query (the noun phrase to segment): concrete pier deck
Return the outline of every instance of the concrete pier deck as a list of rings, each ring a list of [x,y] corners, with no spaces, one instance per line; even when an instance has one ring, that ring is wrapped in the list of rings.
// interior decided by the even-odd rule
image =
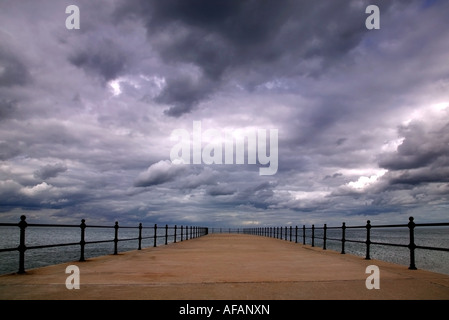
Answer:
[[[366,260],[360,257],[303,245],[271,238],[239,234],[211,234],[206,236],[163,246],[92,258],[84,262],[73,262],[29,270],[23,275],[14,274],[0,276],[0,300],[20,299],[71,300],[138,300],[142,299],[153,300],[290,300],[445,300],[449,299],[449,276],[422,270],[408,270],[406,266],[398,265],[376,260]],[[65,283],[67,276],[65,268],[72,263],[80,268],[80,289],[67,289]],[[380,289],[367,289],[365,283],[368,276],[365,272],[367,265],[377,265],[380,270]]]

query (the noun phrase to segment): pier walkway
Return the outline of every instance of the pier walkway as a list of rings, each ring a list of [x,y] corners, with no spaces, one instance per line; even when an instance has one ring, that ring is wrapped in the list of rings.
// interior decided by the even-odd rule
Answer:
[[[241,234],[210,234],[205,236],[177,243],[88,259],[84,262],[75,262],[28,270],[24,275],[14,274],[0,276],[0,300],[25,299],[59,300],[63,299],[104,300],[142,300],[204,300],[208,299],[219,300],[389,300],[414,300],[418,299],[449,300],[449,276],[422,270],[410,270],[405,266],[374,260],[366,260],[361,257],[271,238]],[[65,283],[68,276],[65,272],[67,265],[77,265],[80,271],[80,289],[67,289]],[[377,265],[380,271],[380,288],[368,290],[365,283],[369,274],[365,273],[368,265]]]

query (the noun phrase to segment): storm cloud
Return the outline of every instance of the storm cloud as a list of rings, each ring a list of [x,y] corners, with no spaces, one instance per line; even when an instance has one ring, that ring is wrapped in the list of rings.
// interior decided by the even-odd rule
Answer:
[[[189,112],[205,99],[227,84],[232,79],[248,90],[252,90],[258,86],[275,78],[293,78],[299,75],[310,76],[319,76],[323,69],[331,68],[351,50],[359,44],[367,30],[364,26],[366,17],[361,11],[363,2],[332,1],[325,5],[321,2],[287,1],[261,1],[249,0],[215,1],[211,3],[207,1],[190,0],[184,1],[172,0],[168,1],[129,1],[117,10],[117,16],[126,17],[130,15],[139,17],[145,25],[150,41],[165,62],[180,65],[191,65],[196,67],[195,82],[191,79],[169,82],[158,101],[170,105],[167,114],[176,117]],[[391,3],[382,3],[382,10],[387,11]]]
[[[449,31],[447,27],[448,2],[442,1],[392,1],[200,0],[26,1],[3,1],[0,6],[0,212],[2,221],[17,221],[20,214],[31,215],[36,221],[76,221],[85,218],[92,222],[204,224],[222,226],[362,222],[368,219],[402,223],[412,214],[417,221],[446,221],[449,202]],[[278,169],[275,175],[259,176],[260,163],[226,164],[175,164],[170,161],[170,153],[176,142],[169,139],[176,128],[188,133],[188,148],[193,148],[193,121],[201,121],[202,130],[235,131],[251,129],[279,130]],[[65,29],[65,7],[76,4],[80,9],[80,30]],[[368,30],[365,25],[367,5],[378,5],[380,10],[380,30]],[[212,142],[204,138],[202,147]]]

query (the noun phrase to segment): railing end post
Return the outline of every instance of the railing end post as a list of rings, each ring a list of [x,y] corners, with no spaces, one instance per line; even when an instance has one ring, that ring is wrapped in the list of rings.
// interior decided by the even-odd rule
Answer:
[[[25,272],[25,252],[27,248],[26,249],[25,238],[25,230],[27,227],[26,217],[27,216],[23,215],[20,218],[20,223],[19,221],[18,226],[20,229],[20,240],[18,248],[19,254],[19,267],[18,274],[24,274]]]
[[[414,229],[416,224],[414,223],[414,219],[411,215],[411,217],[409,217],[409,221],[408,225],[409,231],[409,243],[408,247],[410,252],[410,264],[408,269],[413,270],[417,270],[415,263],[415,251],[416,245],[414,241]]]
[[[114,253],[112,254],[117,255],[118,253],[118,230],[119,228],[118,221],[115,221],[114,229],[115,229],[114,246]]]

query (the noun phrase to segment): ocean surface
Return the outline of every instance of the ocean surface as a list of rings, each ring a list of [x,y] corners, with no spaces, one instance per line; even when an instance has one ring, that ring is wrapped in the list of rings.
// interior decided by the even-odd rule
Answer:
[[[77,262],[80,257],[80,245],[57,247],[38,249],[30,249],[25,252],[25,270],[66,262]],[[80,229],[65,227],[30,227],[26,228],[26,246],[33,246],[76,242],[80,242]],[[449,252],[420,249],[415,249],[415,264],[417,268],[432,271],[449,275]],[[418,245],[445,248],[449,248],[449,227],[416,227],[415,232],[415,244]],[[378,245],[371,245],[371,259],[381,260],[402,265],[407,269],[410,262],[409,248]],[[409,232],[407,228],[371,228],[371,241],[396,243],[408,245]],[[0,274],[5,274],[17,272],[19,267],[19,251],[0,252]],[[19,244],[19,227],[0,226],[0,249],[7,248],[16,248]],[[114,242],[95,244],[85,244],[85,259],[98,256],[114,254]],[[85,241],[114,240],[114,228],[86,228]],[[365,258],[366,245],[357,243],[345,242],[345,254],[353,254]],[[346,239],[365,241],[366,231],[358,229],[346,229]],[[138,240],[118,241],[118,252],[136,250],[138,246]],[[151,238],[142,240],[142,248],[154,246],[153,229],[143,229],[142,236]],[[138,229],[125,229],[119,229],[119,239],[133,238],[138,237]],[[327,240],[327,250],[341,251],[341,241]],[[157,237],[157,246],[165,246],[165,228],[158,228]],[[315,247],[323,247],[322,230],[315,230]],[[341,239],[341,230],[331,230],[327,230],[327,237]],[[311,245],[311,231],[307,230],[306,244]],[[168,244],[174,241],[173,230],[169,230]],[[298,243],[302,243],[302,229],[298,234]],[[181,241],[180,234],[180,229],[177,229],[177,242]],[[295,241],[294,230],[292,240]],[[185,240],[185,229],[183,237]]]

